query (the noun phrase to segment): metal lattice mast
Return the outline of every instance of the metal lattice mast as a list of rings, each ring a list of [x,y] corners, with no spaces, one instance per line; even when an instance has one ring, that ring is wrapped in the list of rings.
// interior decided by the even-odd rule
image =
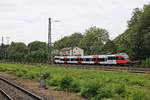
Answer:
[[[51,64],[52,63],[51,59],[52,61],[51,50],[51,18],[49,18],[48,29],[48,63]]]

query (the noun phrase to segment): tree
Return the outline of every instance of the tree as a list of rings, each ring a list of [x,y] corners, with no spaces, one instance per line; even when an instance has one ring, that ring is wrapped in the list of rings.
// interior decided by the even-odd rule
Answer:
[[[76,33],[78,32],[71,34],[73,35],[67,36],[59,40],[54,43],[54,49],[58,49],[59,50],[66,47],[70,47],[74,46],[72,47],[79,46],[79,43],[80,41],[83,37],[84,36],[80,33]]]
[[[123,34],[119,36],[114,40],[118,47],[127,52],[128,52],[131,57],[135,60],[145,59],[149,57],[150,57],[150,52],[149,54],[150,48],[150,44],[149,46],[150,40],[149,42],[150,26],[150,4],[146,5],[144,5],[143,9],[139,9],[137,8],[134,10],[132,18],[128,22],[128,28]]]
[[[47,44],[44,42],[38,41],[34,41],[28,44],[28,46],[29,50],[32,51],[36,51],[41,49],[45,51],[47,50]]]
[[[20,42],[12,42],[10,46],[8,48],[8,59],[10,59],[12,61],[18,61],[16,62],[23,61],[25,57],[25,56],[28,52],[28,48],[27,47],[24,43]]]
[[[42,62],[46,62],[48,58],[47,48],[47,44],[44,42],[38,41],[34,41],[28,44],[29,52],[26,56],[26,61],[29,62],[34,62],[38,63]]]
[[[113,41],[109,40],[110,41],[107,41],[102,50],[102,53],[105,54],[109,53],[112,54],[117,53],[117,47]]]
[[[108,41],[108,40],[101,38],[105,36],[110,36],[107,34],[109,34],[107,30],[99,28],[98,28],[94,26],[95,27],[91,27],[85,31],[83,38],[80,42],[79,46],[85,50],[85,54],[89,55],[90,54],[100,54],[102,49],[104,45],[104,42]]]

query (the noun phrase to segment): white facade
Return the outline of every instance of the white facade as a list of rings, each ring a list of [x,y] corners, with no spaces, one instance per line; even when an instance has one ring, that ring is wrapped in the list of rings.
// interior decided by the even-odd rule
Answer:
[[[84,50],[78,47],[67,47],[69,48],[64,48],[60,50],[60,55],[63,56],[83,56],[84,54]]]

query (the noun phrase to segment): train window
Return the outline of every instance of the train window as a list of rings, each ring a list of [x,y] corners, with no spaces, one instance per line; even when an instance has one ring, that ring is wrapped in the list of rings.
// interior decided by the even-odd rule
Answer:
[[[75,58],[71,58],[71,61],[75,61],[76,59]]]
[[[85,58],[85,61],[90,61],[90,59],[89,58]]]
[[[67,58],[64,60],[68,61],[71,59]]]
[[[59,58],[55,58],[55,60],[59,60]]]
[[[60,61],[64,61],[63,57],[62,59],[61,57]]]
[[[98,58],[98,61],[106,61],[108,59],[104,58]]]
[[[108,60],[116,60],[116,57],[115,56],[112,56],[108,57]]]

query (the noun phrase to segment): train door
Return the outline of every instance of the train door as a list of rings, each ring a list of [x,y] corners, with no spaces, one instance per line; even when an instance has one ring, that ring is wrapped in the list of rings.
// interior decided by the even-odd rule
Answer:
[[[98,58],[95,54],[92,59],[92,64],[98,64]]]
[[[77,58],[77,62],[78,64],[82,64],[82,60],[81,56],[78,56]]]
[[[67,64],[68,60],[67,56],[64,56],[64,64]]]

